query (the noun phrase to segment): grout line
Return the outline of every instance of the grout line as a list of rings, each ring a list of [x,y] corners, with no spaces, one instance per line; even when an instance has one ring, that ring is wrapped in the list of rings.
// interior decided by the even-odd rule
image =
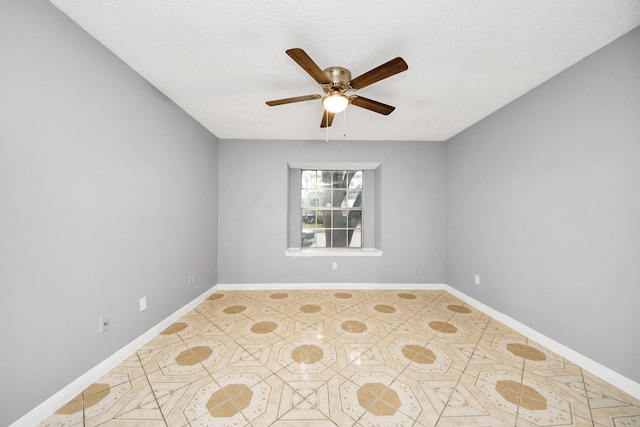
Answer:
[[[165,426],[169,427],[167,423],[165,414],[164,414],[162,409],[155,392],[148,377],[148,375],[140,358],[136,351],[136,356],[139,362],[144,374],[145,378],[153,396],[157,406],[158,410],[162,416]]]
[[[520,416],[520,409],[522,400],[522,396],[524,383],[524,372],[526,360],[526,353],[528,346],[528,337],[525,337],[525,344],[524,353],[522,357],[522,367],[520,379],[520,383],[518,392],[518,401],[516,411],[516,425]]]
[[[436,421],[436,425],[439,423],[441,418],[453,396],[461,382],[464,374],[465,376],[466,369],[469,364],[473,359],[474,354],[475,354],[480,343],[482,337],[486,331],[488,326],[488,322],[487,322],[475,346],[473,351],[470,356],[461,374],[458,378],[455,385],[452,390],[452,391],[443,407],[442,412],[439,413]],[[516,419],[517,422],[517,416]]]
[[[578,366],[580,370],[580,375],[582,379],[582,384],[584,388],[584,392],[585,398],[587,402],[587,408],[588,406],[590,416],[593,423],[595,426],[595,421],[593,415],[593,411],[591,405],[591,399],[589,399],[589,394],[586,380],[584,374],[583,370],[582,368]]]

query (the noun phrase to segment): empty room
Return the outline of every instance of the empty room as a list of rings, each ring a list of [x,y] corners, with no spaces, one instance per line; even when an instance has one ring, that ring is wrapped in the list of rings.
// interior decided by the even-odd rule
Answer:
[[[481,426],[640,426],[640,4],[637,0],[513,1],[201,1],[2,0],[0,10],[0,426],[412,426],[416,427]]]

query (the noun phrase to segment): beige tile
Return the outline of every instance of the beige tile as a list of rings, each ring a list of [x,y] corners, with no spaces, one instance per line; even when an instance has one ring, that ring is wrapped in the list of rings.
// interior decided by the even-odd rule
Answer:
[[[480,333],[471,329],[463,323],[444,316],[436,315],[431,316],[424,316],[418,320],[416,322],[420,329],[429,335],[435,334],[434,339],[447,342],[453,342],[468,341],[477,342],[480,337]]]
[[[242,339],[248,342],[263,342],[283,339],[285,337],[290,334],[294,323],[291,319],[283,315],[271,315],[269,316],[261,315],[252,318],[248,318],[238,321],[237,333],[239,334],[237,340]]]
[[[444,291],[388,290],[309,290],[225,291],[216,293],[160,333],[98,381],[42,422],[39,426],[79,426],[83,425],[144,426],[164,425],[175,426],[414,426],[418,427],[479,426],[605,426],[640,425],[640,401],[628,395]]]
[[[271,376],[264,381],[253,386],[246,394],[251,394],[251,401],[242,411],[243,415],[248,419],[252,426],[271,426],[274,422],[280,418],[280,407],[282,403],[282,398],[286,395],[290,396],[294,394],[294,390],[277,376]]]
[[[338,364],[338,350],[332,343],[326,343],[315,340],[300,340],[293,342],[287,342],[278,348],[275,363],[268,366],[280,377],[287,381],[297,381],[303,379],[317,381],[326,381],[335,375],[337,371],[341,370],[342,364]]]
[[[48,427],[83,426],[83,395],[80,393],[39,424],[39,427]]]
[[[213,321],[202,314],[194,310],[193,310],[172,325],[179,337],[183,339],[194,336],[200,335],[203,331],[212,330],[212,331],[217,330],[214,325]]]
[[[556,375],[542,376],[525,370],[523,377],[523,384],[531,387],[539,391],[540,395],[530,397],[534,399],[542,398],[547,406],[570,413],[581,418],[591,421],[592,415],[581,374],[554,376]]]
[[[365,311],[376,319],[386,323],[390,321],[399,322],[403,322],[411,318],[415,313],[413,310],[398,303],[394,304],[384,300],[370,303],[365,306]]]
[[[152,383],[152,387],[155,393],[163,397],[160,401],[160,407],[168,426],[182,426],[191,423],[191,425],[208,425],[197,420],[209,411],[207,405],[211,406],[218,401],[217,399],[220,394],[224,394],[221,387],[211,376],[205,376],[192,383]],[[240,413],[234,418],[244,420]],[[211,399],[213,403],[209,403]]]
[[[166,424],[163,419],[149,419],[135,420],[127,419],[115,418],[100,424],[100,426],[117,427],[166,427]],[[91,426],[91,424],[87,424],[87,426]]]
[[[485,329],[483,333],[483,338],[486,336],[490,337],[501,336],[518,336],[523,338],[527,338],[521,334],[513,329],[498,321],[492,318],[487,324]]]
[[[394,406],[389,404],[383,399],[377,398],[367,410],[358,420],[355,425],[357,427],[382,426],[396,427],[413,427],[416,423],[415,419],[402,412],[402,411]]]
[[[591,373],[585,370],[582,370],[590,401],[592,408],[596,408],[614,406],[626,406],[630,405],[640,407],[640,400],[629,395],[620,390]]]
[[[294,362],[274,372],[274,374],[286,382],[297,383],[312,383],[321,382],[323,383],[329,381],[336,376],[339,375],[338,371],[327,365],[317,362],[313,364],[300,364]],[[340,371],[341,373],[344,369]]]
[[[330,342],[341,336],[338,332],[333,331],[330,326],[329,319],[320,319],[315,321],[313,320],[292,320],[293,324],[293,327],[288,334],[281,337],[285,340],[290,342],[301,339],[316,339],[325,342]]]
[[[329,403],[331,420],[339,426],[352,426],[365,413],[366,409],[361,406],[358,400],[357,393],[360,386],[341,375],[336,375],[327,383],[329,391]]]
[[[353,306],[369,297],[359,291],[353,290],[327,290],[322,292],[320,298],[328,303],[333,304],[337,312],[344,310],[344,308]]]
[[[284,314],[300,321],[312,321],[333,316],[337,312],[334,304],[326,301],[313,298],[308,298],[304,299],[300,299],[286,305],[285,307]]]
[[[556,425],[574,427],[593,427],[595,423],[590,419],[585,419],[574,414],[569,413],[565,413],[559,410],[555,410],[555,419],[552,421],[546,420],[544,416],[536,417],[528,417],[522,414],[526,411],[522,410],[517,420],[516,427],[529,427],[552,426]],[[535,422],[531,420],[535,418]]]
[[[222,320],[228,319],[250,318],[260,313],[262,306],[252,300],[242,300],[238,299],[238,300],[228,302],[227,304],[220,304],[210,311],[219,319]]]
[[[346,366],[356,366],[362,369],[372,369],[376,366],[384,366],[388,365],[388,361],[383,354],[382,348],[385,346],[381,345],[382,341],[378,342],[364,342],[349,340],[337,340],[333,343],[341,350],[341,356],[344,356],[344,361],[347,365],[342,365],[343,369]],[[403,366],[398,365],[392,367],[396,370],[402,370]]]
[[[380,339],[387,335],[386,329],[383,327],[382,322],[376,320],[363,314],[352,312],[345,312],[330,321],[329,330],[334,333],[338,334],[347,339],[361,339],[365,340],[375,338]]]
[[[176,381],[191,382],[209,374],[205,365],[209,365],[213,362],[221,357],[221,354],[224,350],[219,346],[212,349],[203,345],[203,348],[208,348],[211,353],[205,362],[201,362],[189,346],[183,345],[174,347],[161,352],[149,363],[144,367],[150,382],[172,382]],[[200,354],[200,358],[204,358],[204,354]]]
[[[285,416],[275,421],[271,426],[276,427],[335,427],[336,425],[329,417],[325,415],[318,411],[315,411],[315,414],[310,416],[310,419],[298,419],[300,418],[289,419]]]
[[[269,360],[273,349],[273,345],[265,344],[254,344],[254,343],[239,345],[236,342],[235,349],[227,361],[227,367],[236,367],[240,368],[243,367],[247,368],[252,367],[267,367],[269,364]]]
[[[84,391],[84,405],[85,421],[87,425],[97,425],[122,415],[128,414],[127,419],[143,419],[160,415],[154,396],[146,378],[140,378],[124,383],[110,378],[107,374],[103,379],[107,379],[108,388],[99,387],[92,390],[91,387]],[[115,385],[108,384],[112,381]]]
[[[587,394],[594,422],[602,425],[618,427],[627,425],[629,426],[640,425],[640,401],[619,390],[592,374],[583,370]]]
[[[489,415],[485,415],[483,416],[443,416],[438,420],[437,427],[471,427],[475,426],[480,427],[513,427],[516,422],[514,418],[505,419],[496,417]],[[425,427],[433,424],[424,424]]]
[[[521,373],[514,373],[504,369],[502,370],[495,370],[481,371],[475,376],[463,374],[457,386],[463,396],[462,387],[467,391],[486,413],[490,417],[495,418],[510,425],[515,425],[516,416],[518,407],[517,403],[512,403],[503,396],[512,394],[513,389],[507,384],[502,387],[500,381],[512,381],[519,385],[521,377]]]

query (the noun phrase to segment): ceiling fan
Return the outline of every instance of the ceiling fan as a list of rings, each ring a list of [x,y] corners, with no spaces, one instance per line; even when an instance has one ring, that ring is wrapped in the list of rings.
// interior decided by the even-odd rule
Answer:
[[[349,70],[345,68],[336,66],[327,68],[323,70],[309,57],[305,51],[299,48],[293,48],[285,52],[310,75],[316,82],[320,84],[325,94],[324,96],[317,94],[274,100],[265,103],[269,106],[274,106],[304,101],[321,99],[324,110],[321,126],[323,128],[331,126],[335,114],[344,110],[350,104],[384,115],[389,114],[396,108],[358,95],[347,95],[347,92],[356,91],[386,78],[407,70],[408,66],[402,58],[397,57],[353,79]]]

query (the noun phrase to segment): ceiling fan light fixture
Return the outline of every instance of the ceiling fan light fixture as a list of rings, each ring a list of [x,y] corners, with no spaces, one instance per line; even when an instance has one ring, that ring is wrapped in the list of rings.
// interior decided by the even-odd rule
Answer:
[[[349,99],[345,95],[341,94],[331,94],[324,97],[322,101],[323,107],[328,111],[335,114],[344,111],[347,107],[349,103]]]
[[[385,116],[394,111],[395,107],[356,95],[347,95],[348,92],[357,91],[370,85],[407,70],[408,66],[402,58],[397,57],[353,79],[349,70],[345,68],[334,66],[322,70],[300,47],[286,50],[287,55],[293,60],[320,85],[325,95],[315,94],[274,100],[265,102],[269,106],[273,106],[322,99],[323,109],[323,116],[320,127],[327,128],[331,126],[335,114],[344,111],[350,104]]]

